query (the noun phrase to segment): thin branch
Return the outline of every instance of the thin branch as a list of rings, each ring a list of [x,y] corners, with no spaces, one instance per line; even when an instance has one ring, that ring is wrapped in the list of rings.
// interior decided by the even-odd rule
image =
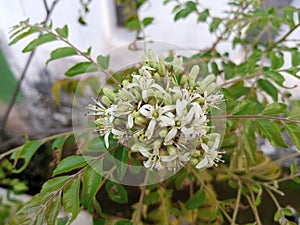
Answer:
[[[242,187],[240,180],[238,183],[239,185],[237,194],[236,198],[236,202],[232,217],[231,225],[232,225],[236,224],[236,220],[239,209],[240,201],[241,201]]]
[[[208,118],[213,119],[246,119],[269,119],[282,121],[286,122],[295,123],[300,125],[300,121],[277,116],[258,115],[225,115],[223,116],[212,116]]]
[[[271,49],[282,42],[286,40],[285,39],[299,27],[300,27],[300,23],[299,23],[296,25],[291,29],[281,38],[268,47],[267,50],[270,50]]]
[[[29,67],[32,61],[32,59],[36,51],[34,49],[30,54],[28,58],[24,68],[19,79],[16,87],[13,94],[12,98],[8,107],[4,115],[4,117],[1,123],[0,128],[0,135],[1,137],[4,133],[4,129],[10,114],[13,107],[16,102],[17,97],[21,89],[21,86],[27,73]],[[46,25],[49,21],[52,13],[53,12],[56,5],[60,0],[55,0],[52,4],[50,9],[47,10],[47,7],[46,10],[46,16],[44,20],[44,21]],[[39,34],[40,37],[42,34],[42,30]]]
[[[149,170],[147,170],[146,173],[144,180],[144,182],[140,187],[141,192],[140,194],[139,203],[138,201],[135,217],[133,220],[133,225],[138,225],[141,221],[142,212],[143,212],[144,199],[146,192],[147,186],[146,186],[149,175]]]

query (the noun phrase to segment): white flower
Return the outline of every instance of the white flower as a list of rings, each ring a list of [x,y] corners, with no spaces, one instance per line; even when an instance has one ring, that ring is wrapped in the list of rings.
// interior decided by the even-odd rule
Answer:
[[[214,166],[217,166],[218,161],[219,162],[223,162],[220,155],[221,154],[224,152],[218,152],[217,150],[219,146],[220,141],[220,137],[221,136],[217,135],[213,144],[211,148],[209,148],[207,144],[203,143],[202,142],[201,146],[204,151],[203,157],[200,162],[196,165],[196,168],[200,170]]]
[[[177,156],[176,155],[172,156],[161,156],[159,153],[159,149],[157,148],[155,148],[152,150],[141,147],[139,150],[139,151],[144,157],[149,158],[145,161],[144,162],[144,166],[151,169],[156,168],[157,170],[161,170],[165,168],[165,164],[171,162],[177,158]],[[152,152],[152,153],[150,152],[151,150]]]

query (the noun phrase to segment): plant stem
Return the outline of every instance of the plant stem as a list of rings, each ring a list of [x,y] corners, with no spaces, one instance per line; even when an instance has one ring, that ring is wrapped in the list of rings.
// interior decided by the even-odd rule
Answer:
[[[222,115],[220,116],[212,116],[208,118],[211,119],[244,119],[269,119],[282,121],[286,122],[295,123],[300,125],[300,121],[277,116],[258,115]]]
[[[232,217],[231,225],[237,224],[235,223],[239,209],[240,202],[241,200],[242,186],[240,181],[238,181],[238,190],[236,198],[236,202],[234,210]]]
[[[144,183],[140,186],[141,194],[140,192],[140,197],[138,202],[135,216],[133,220],[133,225],[138,225],[141,221],[142,213],[143,211],[144,199],[146,192],[147,186],[146,186],[149,175],[149,169],[147,169],[144,180]]]

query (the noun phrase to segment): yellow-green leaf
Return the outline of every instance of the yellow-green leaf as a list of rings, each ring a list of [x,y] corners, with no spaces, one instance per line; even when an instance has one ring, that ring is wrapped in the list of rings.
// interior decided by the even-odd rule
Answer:
[[[80,188],[80,179],[81,178],[77,177],[69,183],[63,191],[63,199],[62,201],[64,209],[65,212],[73,214],[70,220],[70,222],[74,221],[74,220],[77,216],[80,210],[79,192]]]

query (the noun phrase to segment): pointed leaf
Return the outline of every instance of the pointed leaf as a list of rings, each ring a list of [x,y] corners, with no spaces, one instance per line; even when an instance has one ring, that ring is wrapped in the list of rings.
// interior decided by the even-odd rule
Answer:
[[[59,213],[60,212],[61,204],[61,196],[60,194],[54,198],[47,208],[47,225],[56,225],[56,221]]]
[[[32,27],[27,31],[22,33],[15,37],[9,44],[10,45],[12,45],[16,43],[22,39],[32,34],[40,31],[38,27]]]
[[[97,63],[104,69],[108,69],[109,65],[110,56],[109,55],[105,56],[99,55],[97,58]]]
[[[106,183],[105,187],[108,194],[111,200],[121,204],[127,203],[128,202],[128,198],[127,193],[125,189],[121,184],[113,182],[109,180]]]
[[[75,51],[73,48],[69,47],[62,47],[57,49],[56,49],[51,52],[50,59],[47,60],[46,64],[47,64],[51,61],[62,58],[74,55],[77,55],[76,49]]]
[[[76,76],[76,75],[85,73],[96,72],[98,69],[96,65],[95,65],[91,62],[80,62],[69,69],[65,74],[67,76],[71,77]]]
[[[297,148],[299,151],[300,149],[300,126],[299,124],[291,123],[284,123],[284,125],[291,139]]]
[[[92,164],[93,165],[88,165],[85,169],[82,175],[82,203],[84,207],[88,208],[93,201],[100,187],[102,182],[102,178],[101,174],[102,174],[103,161],[101,160],[97,160],[97,161]]]
[[[81,178],[77,177],[69,183],[66,187],[63,192],[63,197],[62,204],[63,202],[64,211],[68,213],[72,213],[72,218],[71,216],[70,222],[74,221],[74,220],[77,216],[80,210],[79,192],[80,188],[80,179]]]
[[[57,28],[54,30],[58,33],[57,34],[66,39],[68,38],[68,32],[69,34],[68,27],[66,24],[63,28]]]
[[[73,155],[75,156],[70,156],[62,160],[57,166],[53,172],[53,176],[64,173],[69,172],[76,169],[81,168],[85,166],[93,160],[93,158],[91,157],[85,156],[81,156]]]
[[[46,192],[51,192],[55,191],[63,186],[67,181],[70,177],[71,176],[62,176],[54,178],[53,178],[49,180],[45,183],[43,185],[41,191],[41,193]]]
[[[22,166],[18,169],[12,169],[14,170],[11,172],[18,173],[22,172],[25,168],[26,168],[30,161],[33,156],[42,144],[42,142],[38,141],[29,141],[25,143],[22,149],[11,156],[11,158],[15,160],[15,165],[18,161],[19,160],[24,160],[24,162]]]
[[[278,91],[276,87],[274,87],[274,85],[270,82],[268,80],[260,79],[257,82],[259,87],[273,98],[273,99],[276,103],[278,100]]]
[[[113,153],[115,163],[117,167],[117,175],[119,180],[122,180],[125,174],[128,167],[128,152],[126,147],[124,146],[117,148]]]
[[[205,192],[201,189],[196,192],[187,200],[186,204],[186,208],[190,210],[192,210],[200,207],[204,202],[206,197],[205,196]]]
[[[281,132],[279,126],[270,120],[268,119],[256,119],[255,122],[258,127],[266,138],[268,139],[271,144],[278,147],[282,147],[284,148],[288,147],[282,137]]]
[[[270,104],[266,106],[267,107],[263,110],[262,114],[265,115],[272,115],[270,116],[275,115],[282,114],[286,113],[287,107],[285,104],[281,103],[279,103],[275,102],[275,103]]]
[[[28,44],[22,51],[24,53],[29,52],[33,50],[37,47],[45,43],[47,43],[58,39],[55,36],[55,35],[49,33],[47,34],[41,35],[41,36],[36,39],[35,39]]]

